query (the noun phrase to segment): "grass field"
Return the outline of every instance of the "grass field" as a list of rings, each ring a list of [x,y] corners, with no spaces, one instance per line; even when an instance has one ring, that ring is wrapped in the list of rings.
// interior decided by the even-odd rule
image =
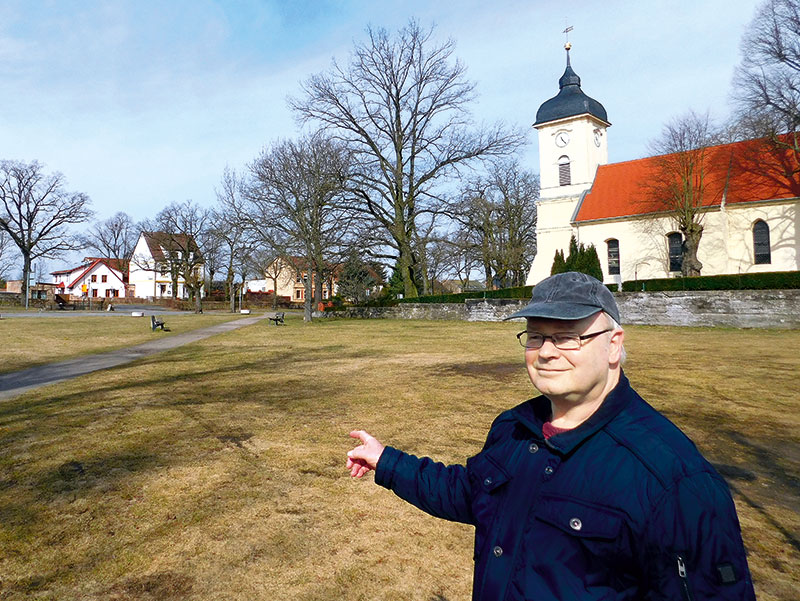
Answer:
[[[459,462],[478,451],[495,414],[534,395],[522,366],[522,352],[513,336],[520,324],[406,321],[330,321],[307,325],[293,318],[285,327],[270,327],[266,321],[126,366],[46,388],[0,404],[0,594],[3,600],[39,599],[124,600],[466,600],[470,598],[473,528],[430,518],[370,481],[352,481],[343,466],[351,429],[362,426],[389,444],[448,462]],[[759,600],[796,600],[800,582],[800,402],[797,383],[800,332],[629,327],[627,373],[641,394],[679,424],[727,477],[734,491]]]
[[[42,364],[134,345],[170,335],[213,325],[243,317],[238,314],[206,314],[178,313],[161,315],[170,331],[151,331],[149,317],[135,318],[121,314],[95,316],[68,315],[57,313],[51,316],[16,317],[2,320],[0,327],[2,342],[0,346],[0,373],[15,371]]]

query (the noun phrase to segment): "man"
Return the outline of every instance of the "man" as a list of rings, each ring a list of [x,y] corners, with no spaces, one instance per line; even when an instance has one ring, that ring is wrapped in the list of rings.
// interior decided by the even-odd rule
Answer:
[[[755,598],[733,502],[725,482],[681,431],[638,396],[622,372],[624,335],[614,297],[602,283],[585,274],[570,272],[549,277],[535,287],[529,305],[509,318],[527,318],[527,328],[517,336],[525,348],[526,370],[541,395],[501,414],[493,423],[482,451],[462,465],[446,466],[387,447],[362,430],[350,433],[363,443],[348,453],[347,467],[355,478],[375,469],[375,481],[433,516],[476,525],[473,600],[593,600],[751,600]]]

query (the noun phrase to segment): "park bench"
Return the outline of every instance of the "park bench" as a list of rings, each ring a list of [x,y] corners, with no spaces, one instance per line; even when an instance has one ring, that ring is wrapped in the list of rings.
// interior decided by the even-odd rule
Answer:
[[[56,294],[54,298],[56,303],[58,306],[59,310],[65,310],[70,309],[75,310],[75,304],[68,302],[62,295]]]
[[[286,313],[282,312],[278,312],[274,317],[269,317],[269,321],[274,321],[276,326],[280,324],[286,325],[285,324],[284,318]]]
[[[171,331],[166,326],[164,321],[159,319],[155,315],[151,315],[151,331],[155,331],[160,328],[163,331]]]

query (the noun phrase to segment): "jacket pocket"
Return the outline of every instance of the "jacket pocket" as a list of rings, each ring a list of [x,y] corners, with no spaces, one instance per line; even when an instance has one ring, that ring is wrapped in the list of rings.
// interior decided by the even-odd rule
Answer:
[[[611,508],[571,498],[548,495],[543,495],[538,509],[535,514],[537,518],[561,530],[565,533],[581,539],[617,540],[620,536],[624,520],[624,514]]]

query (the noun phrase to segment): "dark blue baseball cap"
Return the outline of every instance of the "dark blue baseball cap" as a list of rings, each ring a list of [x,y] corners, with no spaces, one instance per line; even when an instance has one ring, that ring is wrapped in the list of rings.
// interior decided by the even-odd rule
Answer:
[[[561,320],[574,320],[588,317],[600,311],[606,312],[618,323],[620,323],[619,312],[614,296],[604,284],[595,278],[586,274],[577,272],[565,272],[548,277],[533,287],[531,300],[527,306],[505,319],[524,318],[528,317]]]

